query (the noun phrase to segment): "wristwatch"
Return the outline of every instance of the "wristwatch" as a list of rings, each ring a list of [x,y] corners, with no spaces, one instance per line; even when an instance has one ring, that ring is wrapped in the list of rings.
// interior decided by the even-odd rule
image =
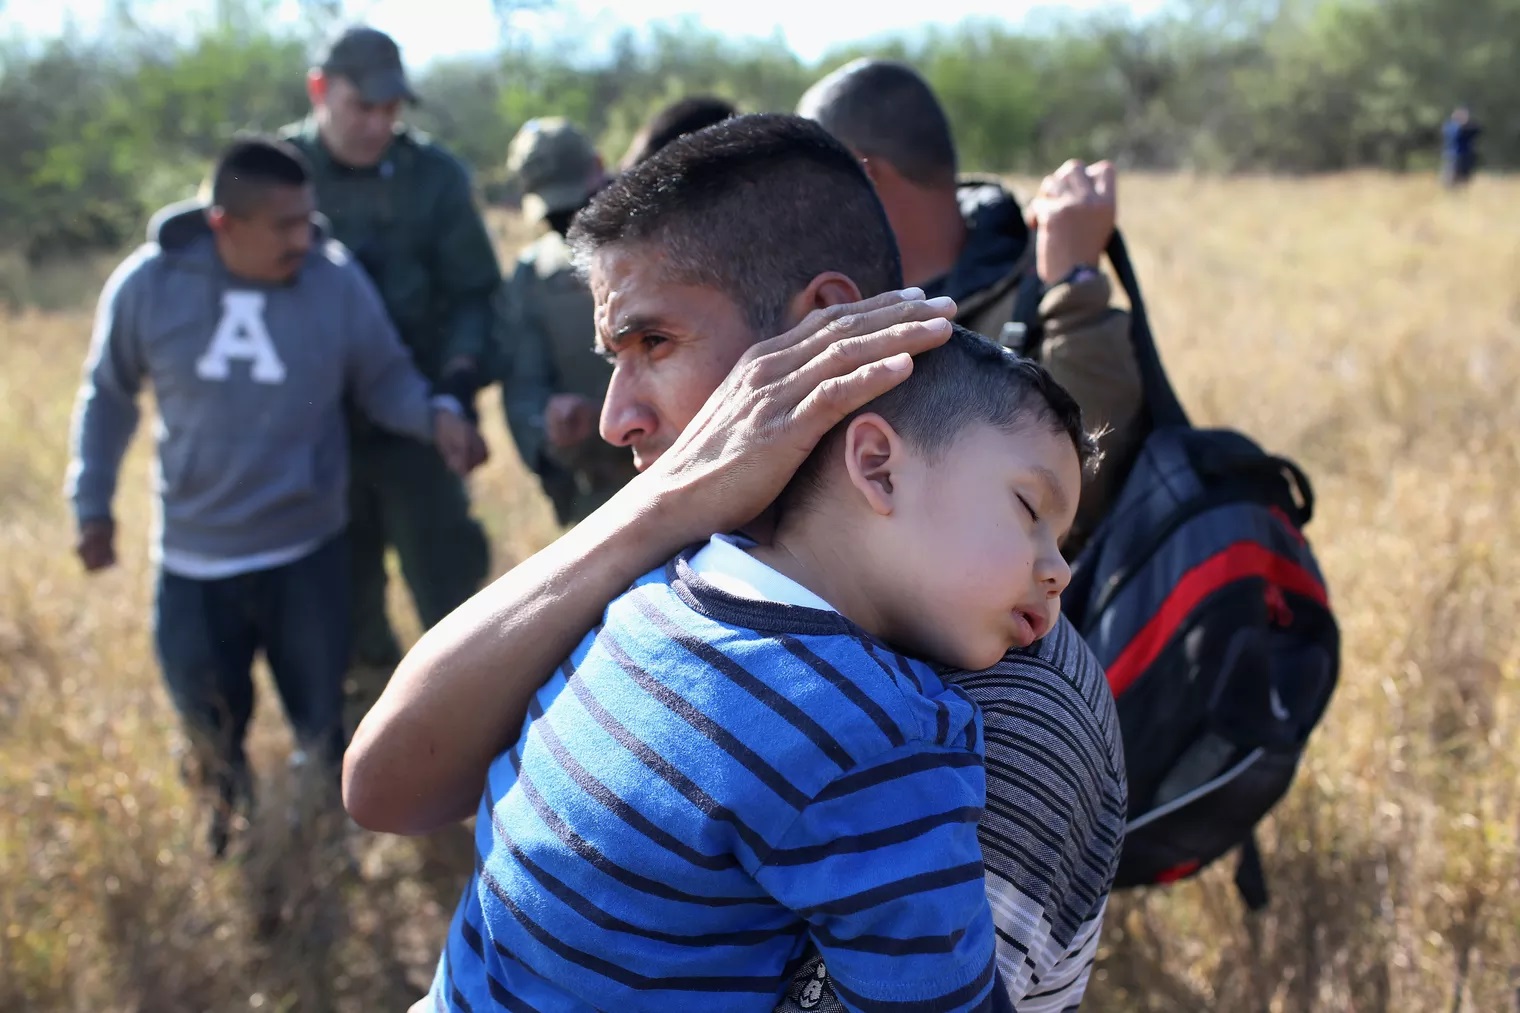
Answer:
[[[1050,288],[1058,285],[1069,284],[1073,285],[1097,276],[1099,272],[1096,267],[1088,264],[1078,264],[1067,275]]]

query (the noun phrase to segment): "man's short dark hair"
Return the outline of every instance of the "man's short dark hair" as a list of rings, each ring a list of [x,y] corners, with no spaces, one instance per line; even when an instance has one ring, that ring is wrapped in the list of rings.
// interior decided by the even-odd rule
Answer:
[[[889,221],[870,181],[851,153],[817,124],[792,115],[756,114],[734,117],[677,140],[607,185],[577,217],[568,237],[578,264],[586,271],[597,250],[617,243],[657,247],[670,281],[708,286],[732,298],[761,338],[778,333],[790,302],[819,274],[835,270],[851,278],[866,297],[902,286],[901,262]]]
[[[311,174],[308,162],[299,151],[287,142],[266,136],[243,136],[233,141],[218,158],[212,178],[211,203],[233,217],[245,217],[258,209],[270,188],[278,186],[302,186],[310,182]]]
[[[1021,356],[960,325],[953,325],[951,337],[942,345],[915,356],[912,374],[897,386],[863,406],[830,431],[798,471],[778,503],[782,516],[802,508],[821,486],[824,470],[836,452],[850,421],[861,413],[879,414],[907,444],[933,460],[943,454],[967,427],[980,423],[1009,432],[1039,426],[1070,439],[1085,474],[1095,468],[1099,457],[1096,437],[1085,428],[1081,408],[1069,392],[1037,361]]]
[[[636,136],[621,164],[624,169],[645,160],[679,137],[695,132],[737,115],[738,111],[735,105],[727,100],[714,96],[691,96],[671,102],[656,112],[644,125]]]
[[[907,179],[926,187],[954,186],[957,172],[957,156],[947,116],[928,84],[918,72],[906,64],[894,61],[859,59],[840,68],[813,85],[800,100],[796,112],[816,121],[860,156],[886,161]]]

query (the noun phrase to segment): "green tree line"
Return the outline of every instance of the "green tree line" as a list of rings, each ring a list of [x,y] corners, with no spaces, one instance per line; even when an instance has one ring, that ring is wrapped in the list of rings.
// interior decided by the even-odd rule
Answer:
[[[923,71],[948,106],[966,169],[1025,172],[1048,169],[1068,157],[1111,157],[1126,167],[1213,172],[1323,172],[1359,167],[1425,171],[1436,161],[1439,125],[1454,104],[1467,103],[1485,129],[1482,151],[1486,167],[1509,167],[1520,161],[1519,100],[1520,0],[1176,0],[1145,19],[1112,9],[1080,14],[1043,13],[1017,26],[979,20],[830,50],[819,62],[803,62],[779,40],[730,40],[683,21],[623,32],[592,59],[575,39],[526,47],[505,33],[497,56],[437,62],[414,74],[426,101],[410,118],[466,159],[486,187],[499,187],[507,144],[519,125],[534,115],[565,114],[596,136],[610,161],[618,159],[642,118],[665,100],[696,92],[720,93],[752,111],[790,109],[810,82],[851,58],[867,55],[906,59]],[[129,3],[118,0],[109,28],[91,36],[0,40],[0,242],[35,259],[131,240],[151,208],[192,191],[217,147],[237,129],[271,129],[305,113],[304,75],[319,37],[343,15],[338,0],[306,0],[304,22],[272,29],[275,0],[218,0],[204,25],[170,35],[134,24]],[[497,0],[504,13],[525,3]]]

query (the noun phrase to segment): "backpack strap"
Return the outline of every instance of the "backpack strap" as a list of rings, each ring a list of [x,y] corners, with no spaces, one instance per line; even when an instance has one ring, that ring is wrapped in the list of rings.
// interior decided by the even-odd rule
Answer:
[[[1045,288],[1036,270],[1031,269],[1024,272],[1018,284],[1010,320],[1004,326],[1000,343],[1027,358],[1035,357],[1045,339],[1039,311]]]
[[[1241,845],[1239,862],[1234,882],[1247,908],[1252,912],[1259,912],[1268,906],[1269,898],[1265,874],[1254,830]]]
[[[1140,373],[1143,392],[1150,418],[1151,428],[1192,425],[1170,383],[1154,342],[1143,297],[1121,233],[1116,227],[1105,251],[1130,305],[1130,338]],[[1036,270],[1025,271],[1020,281],[1011,318],[1000,335],[1001,343],[1027,357],[1035,356],[1043,342],[1044,333],[1039,310],[1046,289]],[[1030,232],[1030,241],[1034,242],[1034,233]]]
[[[1116,227],[1105,251],[1130,304],[1131,340],[1139,369],[1143,392],[1152,427],[1187,426],[1191,424],[1168,378],[1155,345],[1142,295],[1123,237]]]

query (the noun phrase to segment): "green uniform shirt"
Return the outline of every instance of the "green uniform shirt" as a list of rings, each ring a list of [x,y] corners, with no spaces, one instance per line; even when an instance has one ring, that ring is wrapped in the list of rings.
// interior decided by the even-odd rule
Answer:
[[[590,291],[574,271],[566,242],[557,232],[549,232],[524,250],[504,291],[500,330],[501,353],[508,366],[502,386],[508,421],[522,458],[531,468],[546,449],[543,417],[548,400],[555,393],[578,393],[590,399],[600,410],[612,373],[612,366],[594,351],[594,305]],[[603,462],[627,466],[631,453],[594,437],[575,453],[554,455],[568,467],[590,467]]]
[[[315,123],[310,119],[284,128],[280,135],[300,148],[312,164],[320,212],[330,221],[333,235],[353,252],[370,274],[404,343],[410,348],[420,372],[435,382],[446,363],[463,356],[475,359],[484,378],[493,372],[493,295],[500,282],[500,268],[481,214],[475,205],[468,171],[458,160],[417,131],[402,127],[381,163],[368,169],[353,169],[336,162],[319,139]]]

